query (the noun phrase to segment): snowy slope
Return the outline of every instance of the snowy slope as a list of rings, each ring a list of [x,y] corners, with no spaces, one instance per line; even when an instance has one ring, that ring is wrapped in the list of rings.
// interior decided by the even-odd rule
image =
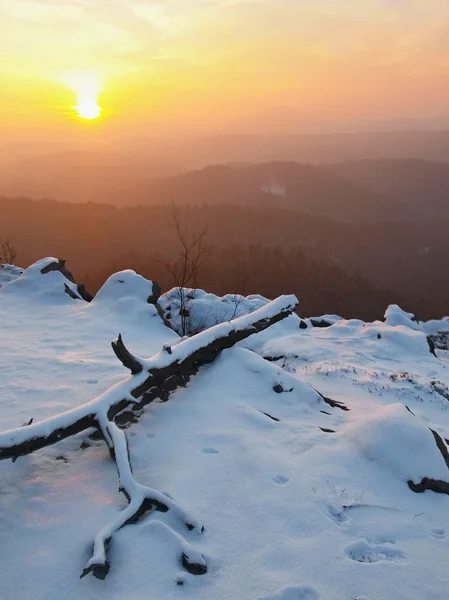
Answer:
[[[411,491],[406,482],[427,477],[449,481],[449,471],[429,428],[449,439],[449,353],[437,349],[437,358],[430,353],[425,333],[406,324],[334,320],[332,327],[300,329],[300,318],[293,316],[223,353],[165,403],[149,405],[140,421],[126,430],[136,481],[168,493],[206,527],[203,535],[188,531],[169,513],[155,513],[120,531],[111,546],[111,570],[105,581],[79,577],[89,557],[94,535],[127,503],[118,490],[116,469],[103,442],[92,442],[82,434],[13,462],[0,461],[0,600],[172,600],[356,600],[414,600],[447,598],[446,566],[449,555],[449,496],[428,491],[420,495]],[[141,357],[156,354],[164,344],[176,345],[180,338],[164,325],[155,307],[146,302],[154,286],[129,270],[113,276],[90,304],[65,294],[61,273],[38,274],[35,268],[0,289],[0,400],[3,430],[46,418],[95,397],[128,375],[110,349],[110,342],[120,331],[129,348]],[[180,566],[175,531],[207,559],[208,573],[199,577],[186,573]],[[322,396],[342,404],[330,406]]]

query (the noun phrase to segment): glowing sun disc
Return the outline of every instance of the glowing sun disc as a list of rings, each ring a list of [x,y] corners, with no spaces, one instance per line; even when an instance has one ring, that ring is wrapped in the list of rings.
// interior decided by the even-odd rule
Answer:
[[[101,113],[101,107],[94,101],[90,100],[87,100],[80,102],[74,107],[77,112],[79,117],[83,119],[91,120],[95,119],[99,117]]]
[[[102,110],[98,103],[98,97],[102,89],[102,83],[98,74],[91,71],[77,71],[66,74],[64,78],[64,83],[76,94],[76,103],[73,108],[81,119],[92,120],[97,119],[101,114]]]

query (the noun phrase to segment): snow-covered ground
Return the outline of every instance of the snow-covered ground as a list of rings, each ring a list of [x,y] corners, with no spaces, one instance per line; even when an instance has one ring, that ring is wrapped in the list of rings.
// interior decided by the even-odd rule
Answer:
[[[449,470],[430,430],[449,439],[449,352],[436,349],[437,358],[430,353],[424,325],[415,327],[412,321],[392,307],[385,322],[369,323],[332,318],[331,328],[300,328],[301,320],[295,315],[226,351],[165,403],[150,404],[140,421],[126,430],[134,476],[138,482],[169,494],[206,528],[203,534],[188,531],[171,513],[151,513],[138,523],[124,528],[111,540],[111,571],[103,582],[92,577],[78,578],[92,553],[92,538],[128,503],[118,489],[117,470],[103,442],[91,442],[84,433],[27,456],[0,462],[0,600],[9,600],[353,600],[442,600],[447,598],[447,562],[449,558],[449,496],[429,491],[414,494],[406,481],[420,482],[423,476],[449,482]],[[112,277],[91,304],[71,298],[63,287],[67,283],[59,272],[39,273],[45,262],[11,279],[0,287],[0,410],[2,431],[47,418],[85,403],[129,375],[111,351],[110,342],[121,332],[127,345],[137,356],[150,357],[167,344],[174,346],[180,338],[164,324],[155,307],[147,302],[154,286],[128,270]],[[177,533],[208,561],[208,573],[197,577],[184,571],[179,561]],[[238,302],[249,313],[265,301],[254,296],[254,306]],[[205,313],[209,310],[206,295],[198,294]],[[229,299],[225,311],[234,312]]]

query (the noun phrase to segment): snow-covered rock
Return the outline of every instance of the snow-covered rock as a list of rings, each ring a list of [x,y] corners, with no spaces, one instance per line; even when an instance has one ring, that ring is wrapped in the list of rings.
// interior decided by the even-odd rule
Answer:
[[[449,317],[444,317],[441,319],[435,319],[424,322],[419,322],[413,314],[405,312],[398,305],[390,305],[385,314],[385,320],[389,325],[396,326],[401,325],[417,331],[421,331],[427,335],[433,343],[436,348],[444,350],[449,350]]]
[[[95,303],[109,304],[110,305],[123,302],[142,302],[154,304],[158,300],[160,293],[158,284],[146,279],[132,270],[125,270],[116,273],[110,276],[97,293],[93,301]]]
[[[418,331],[422,331],[422,326],[416,319],[415,315],[407,312],[403,310],[397,305],[390,305],[386,310],[384,318],[386,323],[391,326],[404,326]]]
[[[443,458],[435,443],[435,439],[429,428],[422,419],[413,415],[403,404],[398,403],[387,406],[381,406],[376,410],[352,423],[346,428],[344,433],[368,459],[372,461],[380,468],[385,467],[390,469],[399,477],[405,481],[411,480],[415,482],[427,477],[439,480],[449,480],[449,471]]]
[[[2,263],[4,264],[0,264],[0,287],[20,277],[23,273],[23,269],[20,268],[13,265]]]
[[[77,300],[84,302],[78,286],[73,280],[69,272],[65,271],[64,261],[51,257],[36,262],[20,273],[13,271],[13,276],[10,281],[3,284],[0,289],[0,294],[4,296],[14,296],[19,303],[31,301],[36,303],[41,302],[46,303],[50,302],[54,304],[65,304]]]
[[[252,312],[267,304],[269,300],[260,295],[252,295],[245,297],[238,294],[230,294],[220,297],[200,289],[181,288],[174,288],[161,296],[158,302],[163,311],[164,317],[171,327],[181,335],[187,334],[191,335],[202,331],[217,324],[226,322]]]
[[[327,314],[321,316],[302,319],[303,323],[308,327],[328,327],[340,321],[344,320],[343,318],[337,315],[331,314]],[[304,329],[305,328],[303,324]]]

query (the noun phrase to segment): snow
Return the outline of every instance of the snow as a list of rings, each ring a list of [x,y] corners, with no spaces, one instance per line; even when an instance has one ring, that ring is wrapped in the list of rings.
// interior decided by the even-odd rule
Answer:
[[[117,303],[107,302],[100,298],[91,303],[73,299],[64,292],[64,283],[71,284],[57,271],[41,275],[42,262],[27,269],[22,277],[0,288],[0,332],[2,341],[0,367],[0,403],[8,409],[2,413],[2,431],[18,427],[32,418],[36,422],[75,408],[104,393],[109,387],[122,381],[127,373],[112,352],[111,342],[120,332],[126,344],[138,355],[150,356],[158,352],[164,344],[175,344],[180,338],[163,324],[154,306],[147,303],[145,297],[136,293],[133,301],[131,291],[128,298],[133,311],[117,310]],[[44,265],[56,260],[50,258]]]
[[[392,326],[405,326],[418,331],[422,329],[420,324],[416,320],[415,314],[408,313],[403,310],[397,305],[391,305],[387,308],[384,319],[386,323]]]
[[[449,317],[444,317],[439,320],[431,320],[423,323],[424,328],[427,334],[432,334],[444,331],[446,332],[449,331]]]
[[[426,322],[417,321],[413,314],[404,311],[396,305],[391,305],[387,310],[385,316],[386,322],[393,326],[397,325],[401,325],[424,333],[431,338],[435,347],[439,349],[449,350],[449,317],[444,317],[441,319],[433,319]]]
[[[176,513],[179,519],[193,528],[201,529],[200,525],[189,515],[176,506],[170,498],[155,490],[139,484],[134,479],[128,459],[128,449],[125,435],[113,422],[106,425],[109,438],[113,441],[119,477],[119,488],[125,490],[130,500],[129,506],[119,512],[113,523],[106,525],[96,536],[94,540],[93,555],[86,565],[87,571],[92,566],[104,565],[107,560],[105,549],[113,533],[125,525],[129,519],[132,519],[146,498],[150,498],[167,506],[169,510]],[[159,527],[167,531],[178,544],[183,554],[196,564],[206,565],[201,554],[197,551],[178,534],[160,522]]]
[[[437,358],[429,352],[425,324],[418,325],[394,309],[385,323],[338,319],[329,327],[300,329],[296,314],[225,351],[166,402],[149,404],[139,422],[126,429],[133,476],[121,465],[122,484],[136,491],[149,487],[175,503],[206,528],[203,534],[186,529],[176,510],[152,514],[114,534],[110,548],[111,571],[104,581],[79,575],[92,557],[93,540],[121,517],[128,504],[118,489],[117,470],[103,441],[90,441],[84,433],[12,462],[0,461],[0,600],[180,600],[370,600],[447,599],[449,496],[428,491],[416,495],[406,484],[410,478],[417,484],[423,476],[449,481],[449,474],[430,429],[449,439],[449,352],[437,349]],[[195,337],[182,341],[162,320],[148,300],[154,286],[129,270],[113,276],[91,304],[70,298],[64,291],[64,277],[55,271],[42,276],[39,266],[0,287],[0,400],[3,431],[19,427],[33,416],[36,423],[111,394],[125,393],[131,379],[109,346],[120,332],[129,349],[149,365],[184,356],[195,347]],[[184,571],[179,561],[182,552],[209,565],[207,574],[197,577]],[[211,339],[244,325],[246,316],[240,321],[222,322],[207,333]],[[349,411],[330,407],[320,395],[345,404]],[[275,307],[289,306],[295,299],[284,296]],[[116,428],[112,428],[118,445],[125,440]],[[171,345],[174,356],[160,349]],[[274,307],[255,297],[267,309]],[[79,448],[87,440],[91,447]]]
[[[350,424],[345,430],[345,434],[368,459],[387,467],[404,480],[410,480],[419,481],[425,477],[441,480],[446,480],[448,476],[448,469],[441,454],[436,445],[432,433],[422,420],[412,415],[403,404],[396,403],[382,408],[358,421]]]
[[[7,283],[16,279],[23,273],[23,269],[14,266],[9,264],[3,263],[5,264],[0,264],[0,288]]]
[[[311,317],[307,319],[305,319],[305,321],[308,325],[309,326],[314,326],[313,323],[326,323],[332,325],[341,320],[344,320],[340,316],[332,314],[326,314],[321,316],[315,317]]]
[[[154,284],[132,270],[125,270],[111,275],[97,293],[92,303],[93,307],[99,304],[113,306],[118,313],[123,309],[125,305],[129,307],[128,310],[135,309],[134,303],[141,303],[145,304],[153,294],[153,288]]]

